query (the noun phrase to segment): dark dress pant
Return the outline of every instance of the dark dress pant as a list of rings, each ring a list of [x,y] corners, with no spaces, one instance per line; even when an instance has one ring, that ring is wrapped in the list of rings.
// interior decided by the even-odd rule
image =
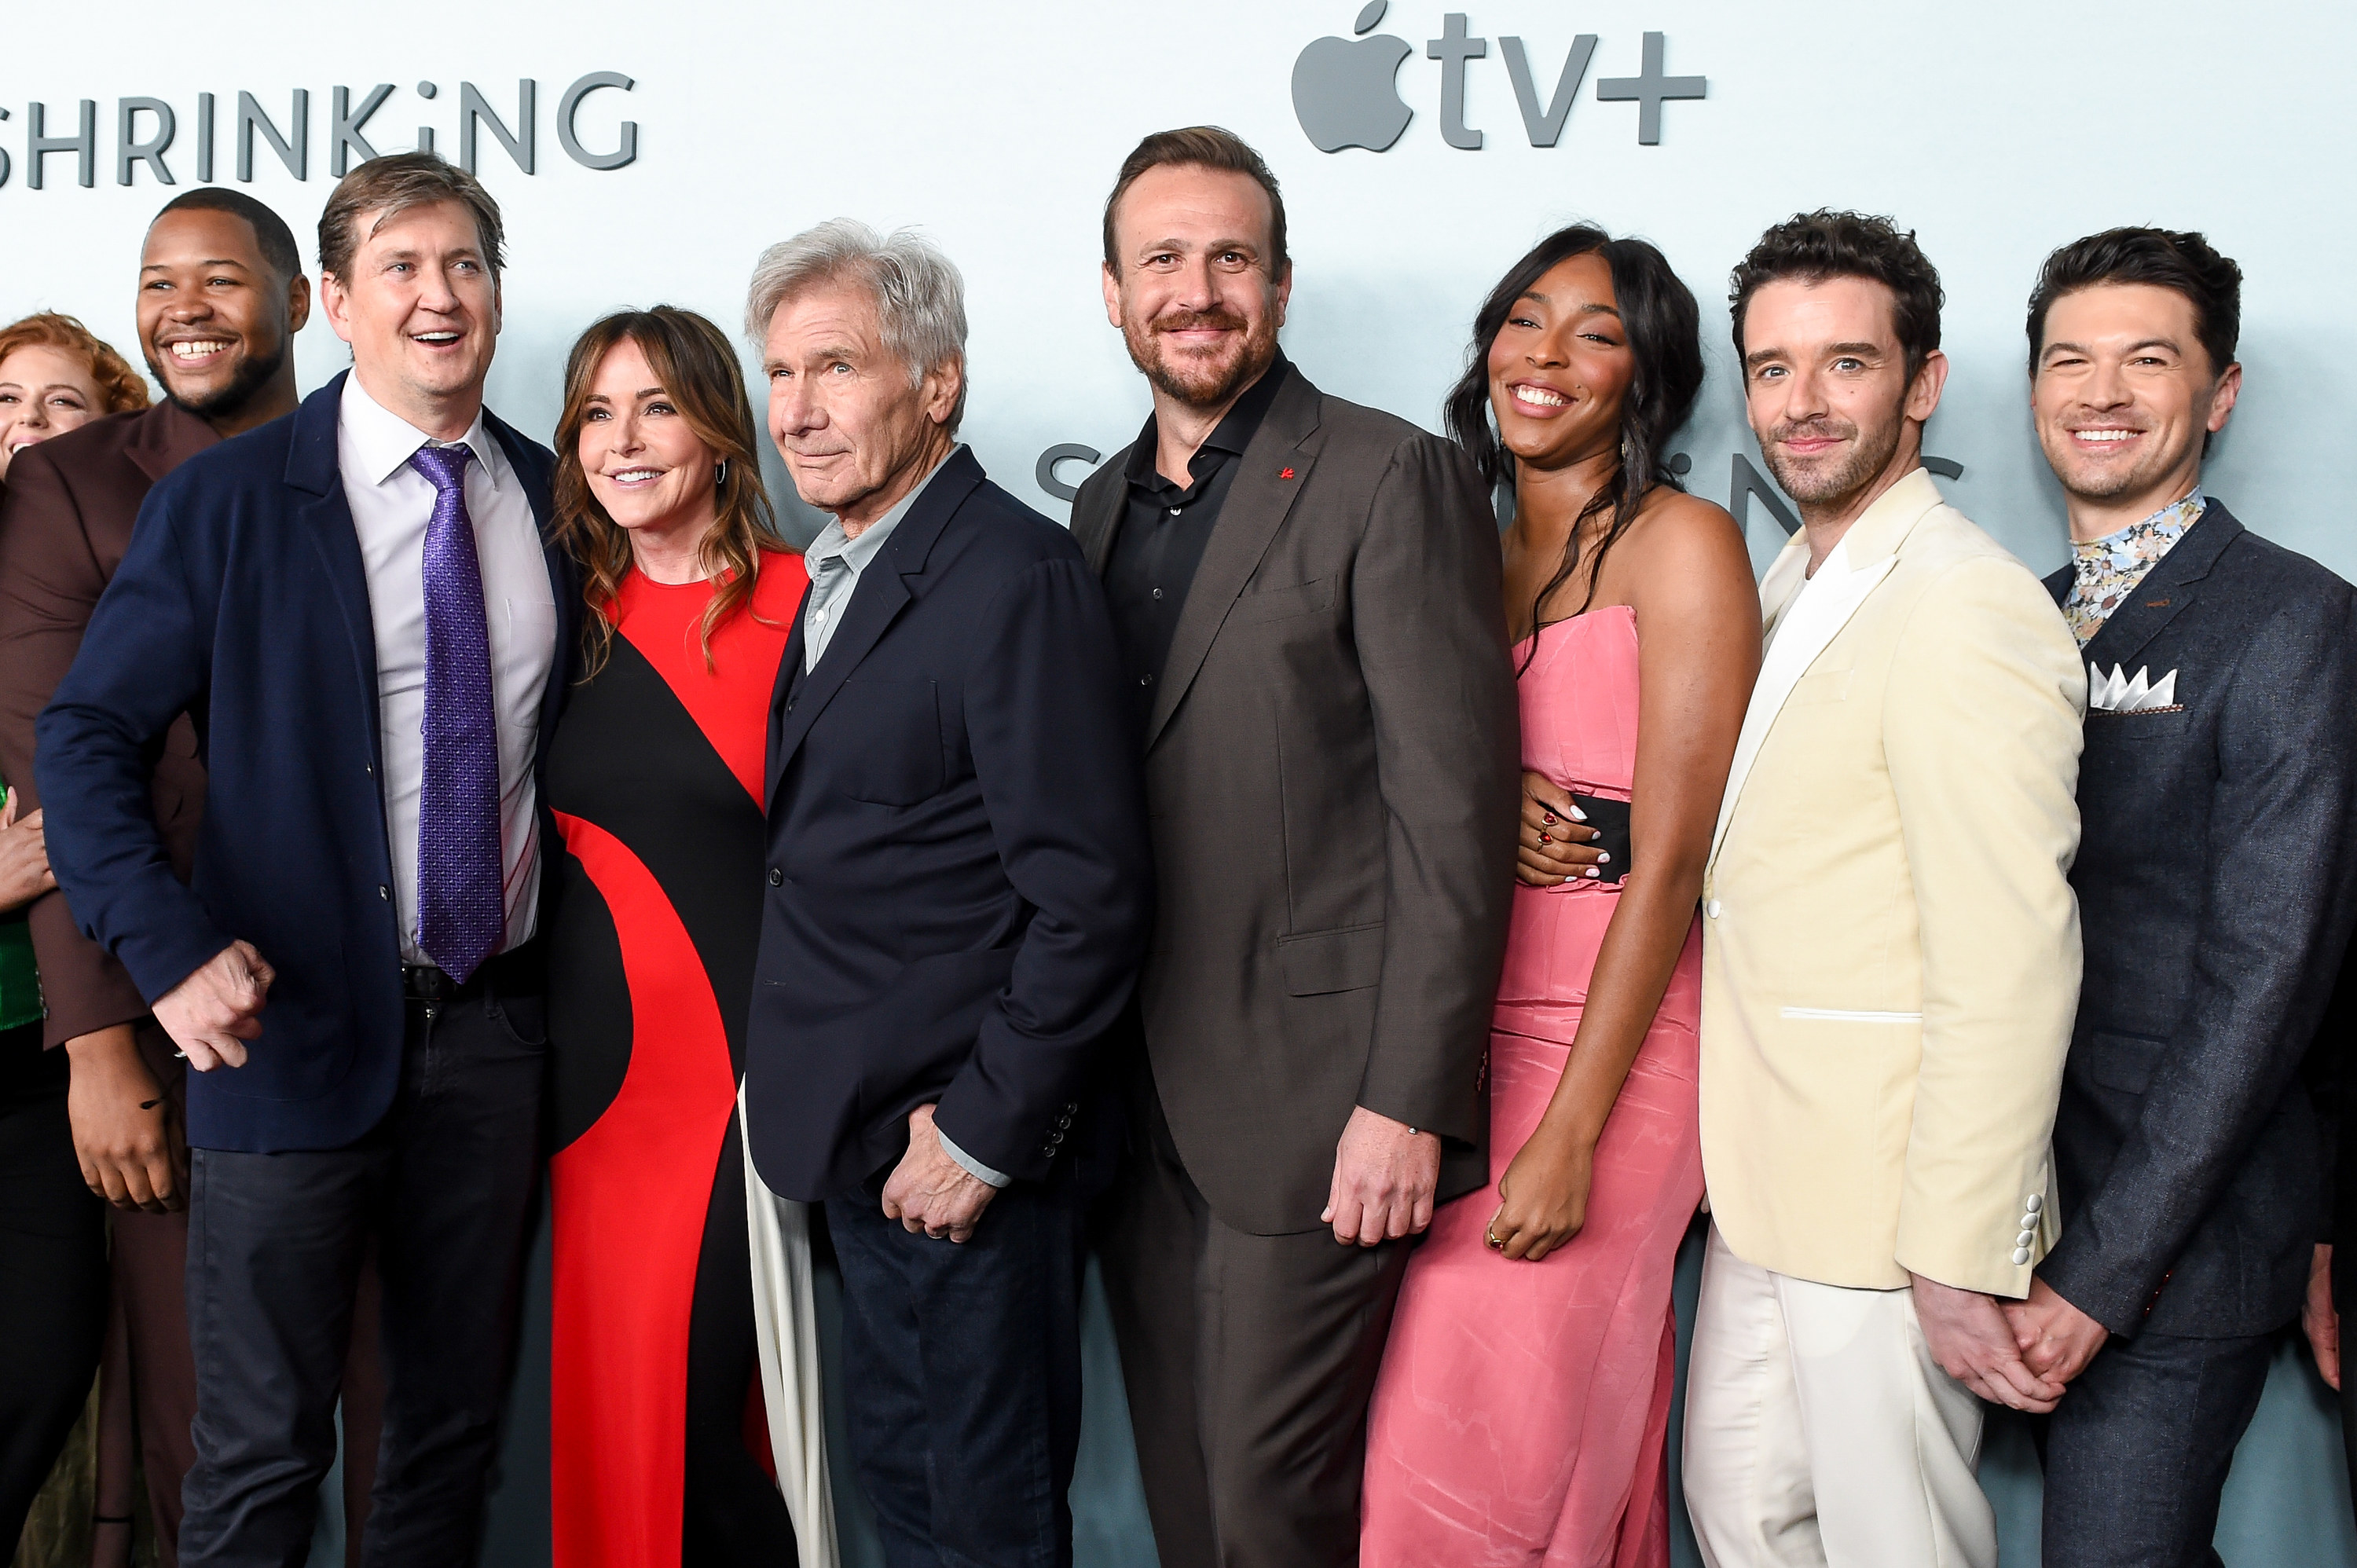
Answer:
[[[1368,1406],[1412,1242],[1389,1240],[1372,1248],[1339,1245],[1329,1229],[1265,1237],[1233,1230],[1215,1217],[1182,1165],[1157,1099],[1148,1091],[1132,1112],[1132,1149],[1113,1202],[1103,1254],[1146,1500],[1162,1568],[1353,1568],[1357,1562]]]
[[[0,1548],[13,1552],[29,1510],[90,1394],[99,1359],[107,1311],[107,1259],[103,1204],[83,1183],[67,1118],[65,1054],[41,1049],[39,1024],[0,1033]]]
[[[1084,1186],[1069,1164],[1047,1183],[1017,1182],[997,1192],[963,1244],[911,1233],[881,1212],[882,1172],[852,1196],[827,1200],[824,1210],[846,1291],[842,1354],[853,1459],[877,1520],[888,1568],[1069,1568],[1072,1549],[1069,1491],[1077,1455],[1082,1408],[1079,1306],[1085,1256]]]
[[[2222,1489],[2234,1453],[2263,1393],[2277,1336],[2196,1338],[2149,1333],[2106,1342],[2045,1422],[2042,1447],[2045,1470],[2040,1562],[2048,1568],[2213,1568],[2222,1562],[2212,1546]]]
[[[544,1002],[537,992],[486,992],[433,1006],[408,1003],[402,1080],[388,1115],[362,1140],[344,1149],[270,1155],[194,1150],[188,1290],[198,1375],[195,1461],[186,1482],[180,1558],[185,1568],[296,1568],[307,1560],[319,1486],[337,1453],[335,1419],[364,1255],[373,1239],[382,1286],[382,1430],[364,1560],[372,1568],[441,1568],[475,1563],[511,1358],[524,1222],[539,1165],[545,1043]]]

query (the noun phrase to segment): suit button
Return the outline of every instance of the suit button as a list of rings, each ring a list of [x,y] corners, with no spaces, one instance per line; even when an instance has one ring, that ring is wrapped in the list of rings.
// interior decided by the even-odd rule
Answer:
[[[2018,1266],[2028,1265],[2031,1260],[2031,1255],[2028,1247],[2018,1247],[2011,1255],[2011,1262]]]
[[[2024,1207],[2026,1211],[2031,1214],[2039,1213],[2042,1208],[2042,1197],[2039,1195],[2032,1195],[2025,1199]]]
[[[1154,680],[1153,674],[1149,672],[1140,676],[1139,684],[1143,687],[1150,687]]]
[[[2024,1229],[2017,1238],[2017,1248],[2028,1249],[2036,1240],[2035,1227]]]
[[[770,886],[774,887],[782,886],[784,878],[781,869],[773,867],[769,872],[768,879]]]
[[[790,714],[793,710],[796,699],[790,698],[784,705],[784,713]]]
[[[390,901],[392,897],[389,886],[380,885],[378,891],[381,900]]]
[[[1704,911],[1706,917],[1713,919],[1720,918],[1722,907],[1719,901],[1713,899],[1706,902],[1704,907]]]

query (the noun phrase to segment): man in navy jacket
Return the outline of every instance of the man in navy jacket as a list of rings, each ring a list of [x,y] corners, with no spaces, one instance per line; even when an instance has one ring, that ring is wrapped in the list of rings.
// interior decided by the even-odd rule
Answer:
[[[1068,1563],[1080,1404],[1077,1315],[1085,1197],[1110,1175],[1093,1094],[1099,1047],[1126,1000],[1144,949],[1153,891],[1141,785],[1109,619],[1096,580],[1068,534],[992,484],[954,435],[963,399],[964,317],[957,272],[924,241],[838,220],[770,249],[753,278],[748,330],[764,344],[771,431],[802,498],[834,517],[804,555],[813,583],[789,641],[770,718],[768,897],[748,1049],[749,1143],[759,1170],[785,1197],[823,1200],[848,1294],[844,1347],[854,1453],[894,1565]]]
[[[551,456],[481,409],[500,320],[500,216],[479,183],[427,153],[371,160],[339,184],[320,220],[321,301],[354,366],[284,418],[191,458],[153,489],[79,656],[37,729],[52,859],[79,924],[124,964],[190,1065],[191,1228],[188,1293],[199,1392],[179,1555],[186,1568],[296,1562],[310,1541],[317,1487],[336,1455],[335,1411],[361,1259],[373,1240],[382,1273],[386,1405],[371,1560],[460,1564],[474,1560],[505,1369],[522,1227],[535,1169],[544,1036],[535,945],[540,872],[534,773],[560,698],[576,588],[547,537]],[[194,715],[210,779],[190,882],[174,875],[146,787],[154,750],[179,713]]]
[[[2075,560],[2047,580],[2089,660],[2090,700],[2078,791],[2083,832],[2072,875],[2084,929],[2084,978],[2054,1136],[2063,1227],[2013,1317],[2030,1370],[2070,1384],[2046,1431],[2043,1560],[2051,1568],[2190,1568],[2219,1561],[2210,1546],[2228,1466],[2264,1389],[2278,1331],[2300,1313],[2318,1236],[2321,1197],[2317,1130],[2300,1069],[2350,935],[2347,884],[2357,794],[2357,594],[2327,569],[2252,533],[2200,483],[2204,450],[2228,420],[2238,392],[2239,270],[2198,234],[2123,228],[2065,245],[2047,260],[2029,313],[2033,410],[2041,443],[2067,498]]]

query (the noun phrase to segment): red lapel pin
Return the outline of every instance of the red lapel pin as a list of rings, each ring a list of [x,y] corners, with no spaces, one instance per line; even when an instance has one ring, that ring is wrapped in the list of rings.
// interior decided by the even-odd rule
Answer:
[[[1279,477],[1281,480],[1292,480],[1296,476],[1296,470],[1288,467],[1282,470]]]

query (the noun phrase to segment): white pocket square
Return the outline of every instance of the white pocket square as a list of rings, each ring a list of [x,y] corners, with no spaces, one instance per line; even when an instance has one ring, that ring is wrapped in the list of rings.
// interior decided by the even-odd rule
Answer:
[[[2171,707],[2176,703],[2174,684],[2178,671],[2171,670],[2157,682],[2148,682],[2148,671],[2141,668],[2131,680],[2118,664],[2107,677],[2092,661],[2089,666],[2089,708],[2094,710],[2125,713],[2147,712]]]

